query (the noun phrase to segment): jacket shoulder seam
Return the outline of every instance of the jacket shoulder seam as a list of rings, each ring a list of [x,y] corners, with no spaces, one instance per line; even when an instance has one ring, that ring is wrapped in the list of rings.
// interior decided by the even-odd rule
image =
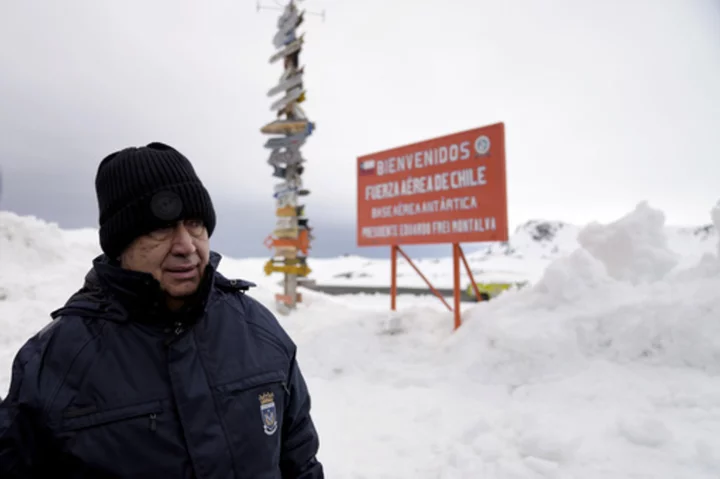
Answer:
[[[87,346],[94,342],[97,337],[100,336],[107,324],[106,322],[102,322],[96,333],[92,334],[90,338],[86,339],[84,343],[80,346],[73,356],[51,394],[50,395],[46,404],[43,409],[44,414],[48,412],[54,403],[71,370],[75,365],[79,356],[80,356]],[[77,316],[76,319],[84,322],[83,318]],[[66,316],[66,318],[70,318],[73,316]]]
[[[252,328],[263,332],[265,337],[259,338],[281,349],[290,360],[294,355],[292,350],[282,339],[277,333],[253,320],[248,318],[251,316],[247,311],[243,311],[233,300],[238,299],[233,296],[232,299],[226,297],[222,299],[227,302],[234,310],[243,315],[246,322]],[[256,301],[244,295],[241,295],[251,302]],[[252,307],[256,308],[258,306],[254,305]]]

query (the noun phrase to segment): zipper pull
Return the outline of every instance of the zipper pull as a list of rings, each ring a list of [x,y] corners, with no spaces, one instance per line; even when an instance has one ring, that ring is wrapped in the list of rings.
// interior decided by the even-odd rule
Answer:
[[[165,331],[174,333],[170,336],[168,336],[163,340],[164,346],[169,346],[173,342],[175,338],[180,336],[181,334],[185,332],[185,326],[180,320],[174,323],[172,328],[166,328]]]
[[[150,426],[149,424],[150,431],[155,432],[156,430],[156,413],[151,413],[149,417],[150,421]]]

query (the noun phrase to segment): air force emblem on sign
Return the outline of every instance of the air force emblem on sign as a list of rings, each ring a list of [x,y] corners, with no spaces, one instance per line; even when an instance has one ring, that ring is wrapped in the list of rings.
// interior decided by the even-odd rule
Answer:
[[[274,398],[274,394],[271,392],[267,392],[257,396],[259,397],[261,414],[265,434],[269,435],[273,435],[278,429],[276,409]]]
[[[475,141],[474,147],[476,152],[476,156],[485,156],[489,153],[490,149],[490,139],[484,135],[480,135]]]

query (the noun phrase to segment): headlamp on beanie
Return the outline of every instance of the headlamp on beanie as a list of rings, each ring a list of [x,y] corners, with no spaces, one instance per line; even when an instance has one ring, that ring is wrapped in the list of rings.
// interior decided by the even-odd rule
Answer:
[[[179,220],[183,210],[183,202],[179,195],[178,195],[172,191],[161,191],[152,196],[150,207],[152,212],[155,217],[162,221],[171,222]]]
[[[144,147],[130,147],[114,152],[102,160],[98,168],[95,183],[99,209],[100,243],[103,251],[109,258],[117,258],[128,245],[138,237],[183,219],[202,219],[210,237],[214,231],[216,220],[215,211],[209,194],[197,175],[188,159],[171,146],[156,141]]]

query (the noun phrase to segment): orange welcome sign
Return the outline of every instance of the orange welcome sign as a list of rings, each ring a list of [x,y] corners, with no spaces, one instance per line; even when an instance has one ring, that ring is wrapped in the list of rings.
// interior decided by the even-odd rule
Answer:
[[[357,246],[508,241],[508,234],[504,123],[490,125],[363,156],[357,158],[358,195]]]

